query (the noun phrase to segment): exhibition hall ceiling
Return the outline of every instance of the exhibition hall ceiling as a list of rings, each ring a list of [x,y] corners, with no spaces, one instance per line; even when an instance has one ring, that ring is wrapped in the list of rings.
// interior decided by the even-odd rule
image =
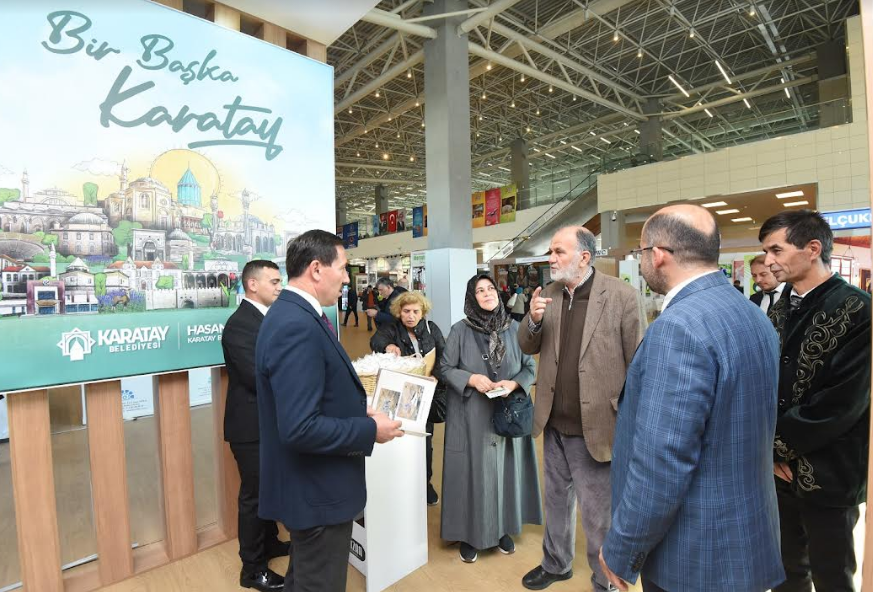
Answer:
[[[614,170],[641,161],[640,123],[651,111],[662,115],[664,157],[670,158],[818,128],[821,109],[832,104],[819,98],[817,48],[827,42],[845,43],[845,18],[858,13],[858,0],[469,0],[466,19],[491,6],[503,9],[492,18],[484,19],[466,33],[474,47],[469,57],[470,121],[473,191],[509,184],[509,143],[520,136],[528,141],[532,194],[559,199],[570,186],[568,179],[595,170]],[[435,24],[422,18],[423,0],[383,0],[328,48],[328,62],[335,67],[335,115],[337,198],[351,222],[374,213],[374,186],[383,182],[389,189],[391,208],[411,207],[426,203],[424,114],[427,110],[422,53],[427,31],[395,23],[401,19],[421,27]]]

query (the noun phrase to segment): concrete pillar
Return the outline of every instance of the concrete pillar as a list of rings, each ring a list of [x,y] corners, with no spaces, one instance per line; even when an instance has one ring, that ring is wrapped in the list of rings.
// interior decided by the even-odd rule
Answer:
[[[428,246],[426,265],[428,295],[434,304],[432,318],[445,333],[452,324],[462,319],[466,281],[476,273],[476,253],[472,246],[469,63],[467,35],[458,36],[457,27],[467,16],[460,15],[427,22],[438,31],[438,38],[428,40],[424,43],[426,108],[426,172],[428,215]],[[468,6],[467,0],[437,0],[424,6],[424,15],[436,15],[466,10]]]
[[[375,210],[376,214],[385,213],[389,211],[389,203],[388,190],[386,186],[381,184],[375,186]]]
[[[531,206],[530,199],[529,163],[528,158],[528,148],[526,140],[522,138],[518,138],[513,140],[510,146],[510,159],[511,179],[516,185],[518,193],[518,209],[526,208]]]
[[[616,249],[620,249],[624,246],[626,234],[626,224],[624,212],[609,210],[601,213],[601,249],[609,250]]]
[[[346,204],[342,203],[336,203],[336,226],[344,226],[347,222],[347,208]]]
[[[817,46],[816,51],[817,60],[819,100],[821,104],[820,111],[820,127],[823,128],[850,122],[849,87],[849,82],[847,74],[847,64],[846,47],[842,41],[832,41]]]
[[[650,116],[648,120],[638,124],[638,128],[640,132],[639,141],[639,154],[647,156],[652,159],[658,161],[663,160],[663,151],[662,128],[660,117],[656,117]],[[661,102],[657,99],[650,99],[643,105],[643,113],[648,115],[661,112]]]

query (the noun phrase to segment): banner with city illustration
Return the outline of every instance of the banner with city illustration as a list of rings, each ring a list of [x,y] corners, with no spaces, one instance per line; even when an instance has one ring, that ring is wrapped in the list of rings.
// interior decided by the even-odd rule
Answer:
[[[79,0],[73,4],[46,0],[28,3],[0,3],[0,22],[15,23],[0,37],[1,125],[5,142],[0,143],[0,360],[0,392],[221,364],[220,336],[223,324],[241,298],[240,272],[253,257],[283,263],[285,242],[311,227],[334,231],[333,82],[331,67],[253,38],[144,0]]]

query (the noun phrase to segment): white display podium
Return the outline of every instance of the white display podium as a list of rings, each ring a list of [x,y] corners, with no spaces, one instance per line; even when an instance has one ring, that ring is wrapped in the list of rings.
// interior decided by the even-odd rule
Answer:
[[[353,528],[349,562],[366,577],[366,592],[380,592],[428,562],[425,451],[425,437],[406,435],[386,444],[376,444],[372,455],[366,459],[367,504],[364,512],[363,523],[355,522]]]

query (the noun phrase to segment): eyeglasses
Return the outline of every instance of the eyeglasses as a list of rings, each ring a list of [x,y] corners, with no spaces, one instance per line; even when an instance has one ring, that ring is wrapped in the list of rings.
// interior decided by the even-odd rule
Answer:
[[[643,252],[658,248],[673,254],[675,253],[674,249],[669,247],[657,246],[651,246],[647,247],[642,247],[635,249],[631,250],[630,253],[635,259],[640,260]]]

